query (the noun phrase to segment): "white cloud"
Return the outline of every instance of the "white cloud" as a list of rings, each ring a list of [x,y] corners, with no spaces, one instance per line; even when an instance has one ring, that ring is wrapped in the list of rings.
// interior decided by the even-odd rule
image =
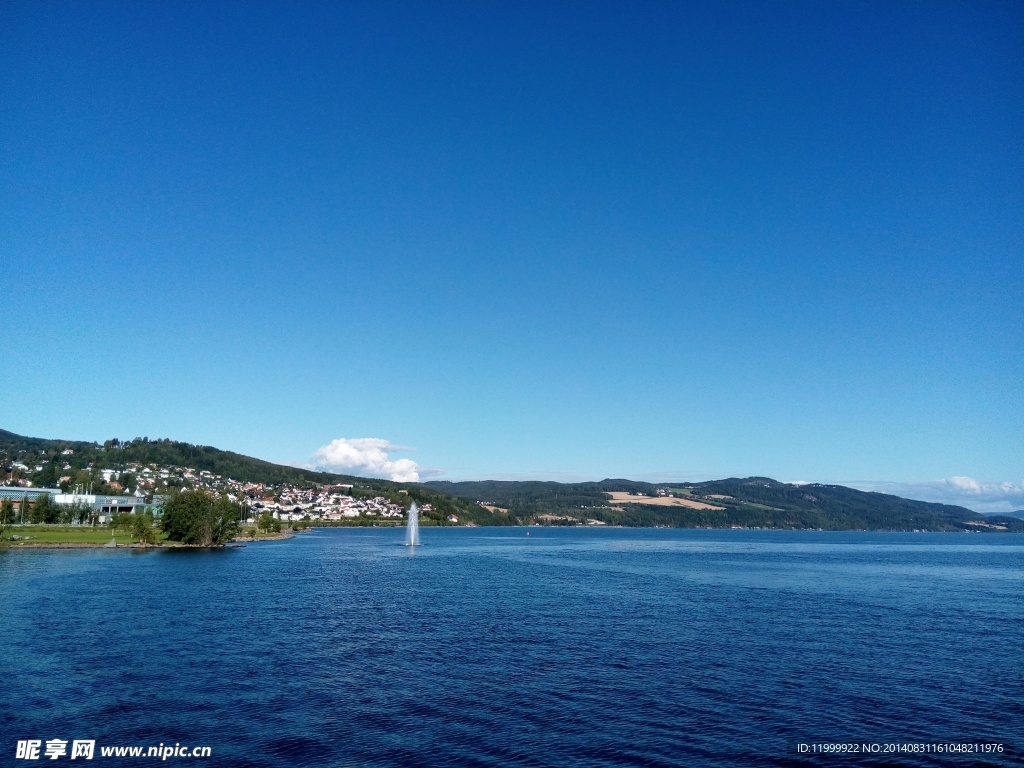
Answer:
[[[379,438],[338,438],[316,450],[312,457],[311,466],[317,469],[340,472],[349,472],[387,478],[397,482],[418,482],[420,477],[418,464],[414,461],[404,458],[392,460],[390,454],[397,451],[403,451],[411,449],[393,445],[387,440]]]
[[[972,478],[964,476],[955,476],[943,481],[954,489],[960,491],[977,494],[982,492],[982,484],[978,481]]]
[[[844,484],[864,490],[883,492],[919,500],[963,506],[978,512],[989,513],[1004,513],[1024,509],[1024,479],[1019,483],[1004,481],[995,482],[978,480],[967,476],[955,476],[934,481],[910,482],[887,482],[883,481],[849,482]]]

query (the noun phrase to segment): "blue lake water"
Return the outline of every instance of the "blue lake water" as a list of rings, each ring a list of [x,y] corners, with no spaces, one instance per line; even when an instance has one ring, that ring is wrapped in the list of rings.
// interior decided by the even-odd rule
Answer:
[[[800,758],[797,741],[891,742],[998,741],[1024,748],[1024,536],[991,534],[909,534],[601,529],[426,529],[419,549],[402,547],[402,529],[322,529],[293,539],[218,551],[43,550],[0,553],[0,765],[29,765],[14,758],[17,739],[95,739],[98,745],[207,744],[213,753],[204,761],[168,758],[167,764],[242,766],[611,766],[875,764],[864,758]],[[1023,764],[1017,752],[988,758],[900,756],[877,765]],[[101,759],[92,764],[155,764],[160,760]]]

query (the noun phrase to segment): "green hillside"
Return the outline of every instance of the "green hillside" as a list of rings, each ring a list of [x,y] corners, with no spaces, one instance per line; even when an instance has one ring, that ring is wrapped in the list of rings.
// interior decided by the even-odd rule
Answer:
[[[45,475],[32,478],[36,485],[56,485],[62,465],[54,460],[63,451],[70,448],[75,453],[59,458],[74,469],[81,469],[91,465],[117,467],[132,463],[187,467],[211,472],[243,482],[260,482],[268,484],[313,482],[326,483],[351,483],[356,479],[370,487],[387,487],[394,484],[381,480],[368,480],[344,475],[320,472],[276,464],[220,449],[164,439],[154,440],[145,437],[123,442],[115,438],[102,444],[86,442],[25,437],[0,429],[0,452],[7,454],[7,461],[19,459],[32,467],[37,463],[49,464]]]
[[[1024,520],[1024,510],[1017,510],[1003,513],[986,513],[986,518],[997,517],[1009,517]]]
[[[1004,516],[984,516],[962,507],[910,500],[891,495],[866,492],[835,485],[792,485],[765,478],[732,478],[700,483],[646,483],[619,479],[579,483],[492,481],[458,482],[430,482],[427,486],[444,492],[508,509],[509,516],[530,520],[540,515],[559,516],[563,525],[590,520],[632,526],[705,527],[749,527],[799,529],[901,531],[923,530],[936,531],[998,530],[969,523],[983,522],[1010,531],[1024,531],[1024,521]],[[642,503],[612,504],[607,493],[617,491],[656,498],[660,491],[679,498],[707,503],[723,509],[698,509]]]
[[[434,506],[427,519],[442,525],[452,513],[463,523],[510,525],[530,523],[574,524],[598,521],[612,525],[686,527],[748,527],[837,530],[942,531],[989,530],[1024,531],[1024,520],[1009,516],[982,515],[958,506],[930,503],[832,485],[792,485],[761,477],[734,478],[698,483],[649,483],[620,479],[578,483],[531,481],[441,481],[407,484],[280,465],[220,449],[164,439],[137,438],[126,442],[115,439],[100,443],[25,437],[0,429],[0,461],[7,473],[18,479],[30,480],[34,486],[57,487],[62,478],[87,479],[100,494],[115,490],[103,485],[99,473],[104,467],[121,471],[130,465],[189,468],[245,483],[306,488],[324,485],[351,484],[355,495],[382,495],[396,502],[411,499]],[[660,494],[714,505],[722,509],[694,509],[653,503]],[[652,503],[612,503],[609,492],[622,492],[651,498]],[[16,469],[15,464],[26,465],[28,470]]]

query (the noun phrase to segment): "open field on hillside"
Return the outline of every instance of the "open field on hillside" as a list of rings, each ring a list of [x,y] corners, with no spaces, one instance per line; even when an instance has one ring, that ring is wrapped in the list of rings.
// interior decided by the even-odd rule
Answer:
[[[675,506],[706,510],[721,510],[726,508],[694,500],[671,497],[656,497],[640,496],[623,492],[606,492],[614,504],[632,503],[662,506]]]
[[[507,514],[509,510],[506,508],[499,507],[499,506],[480,503],[479,506],[493,513],[498,513]]]

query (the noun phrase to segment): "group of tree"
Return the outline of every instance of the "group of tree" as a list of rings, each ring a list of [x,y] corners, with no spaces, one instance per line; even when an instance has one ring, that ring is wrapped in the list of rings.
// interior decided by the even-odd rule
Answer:
[[[240,507],[224,496],[217,496],[202,490],[176,492],[164,503],[161,521],[161,527],[169,539],[190,545],[205,546],[218,546],[230,541],[237,535]]]
[[[112,527],[124,529],[129,532],[131,536],[143,545],[151,545],[157,543],[157,531],[154,525],[154,519],[152,513],[148,510],[119,516],[112,522]]]
[[[219,546],[233,539],[237,533],[240,507],[223,496],[218,496],[205,491],[186,491],[174,494],[165,502],[158,529],[152,512],[147,510],[116,516],[111,523],[111,527],[129,532],[132,538],[145,545],[157,544],[161,529],[169,540],[197,546]],[[47,522],[50,511],[55,505],[49,502],[46,495],[41,495],[34,504],[32,510],[33,522]]]
[[[55,504],[48,494],[42,494],[31,503],[26,500],[21,501],[22,507],[28,507],[19,510],[19,518],[17,522],[24,522],[34,524],[86,524],[93,521],[93,514],[91,509],[84,503],[72,506]],[[13,503],[9,500],[5,500],[10,507],[13,518]]]
[[[29,516],[29,521],[34,524],[53,524],[61,522],[61,514],[62,510],[60,506],[51,501],[49,494],[42,494],[34,500],[31,504]]]
[[[280,522],[273,517],[272,513],[268,510],[264,510],[257,521],[257,527],[267,533],[274,532],[279,532],[281,528]]]

